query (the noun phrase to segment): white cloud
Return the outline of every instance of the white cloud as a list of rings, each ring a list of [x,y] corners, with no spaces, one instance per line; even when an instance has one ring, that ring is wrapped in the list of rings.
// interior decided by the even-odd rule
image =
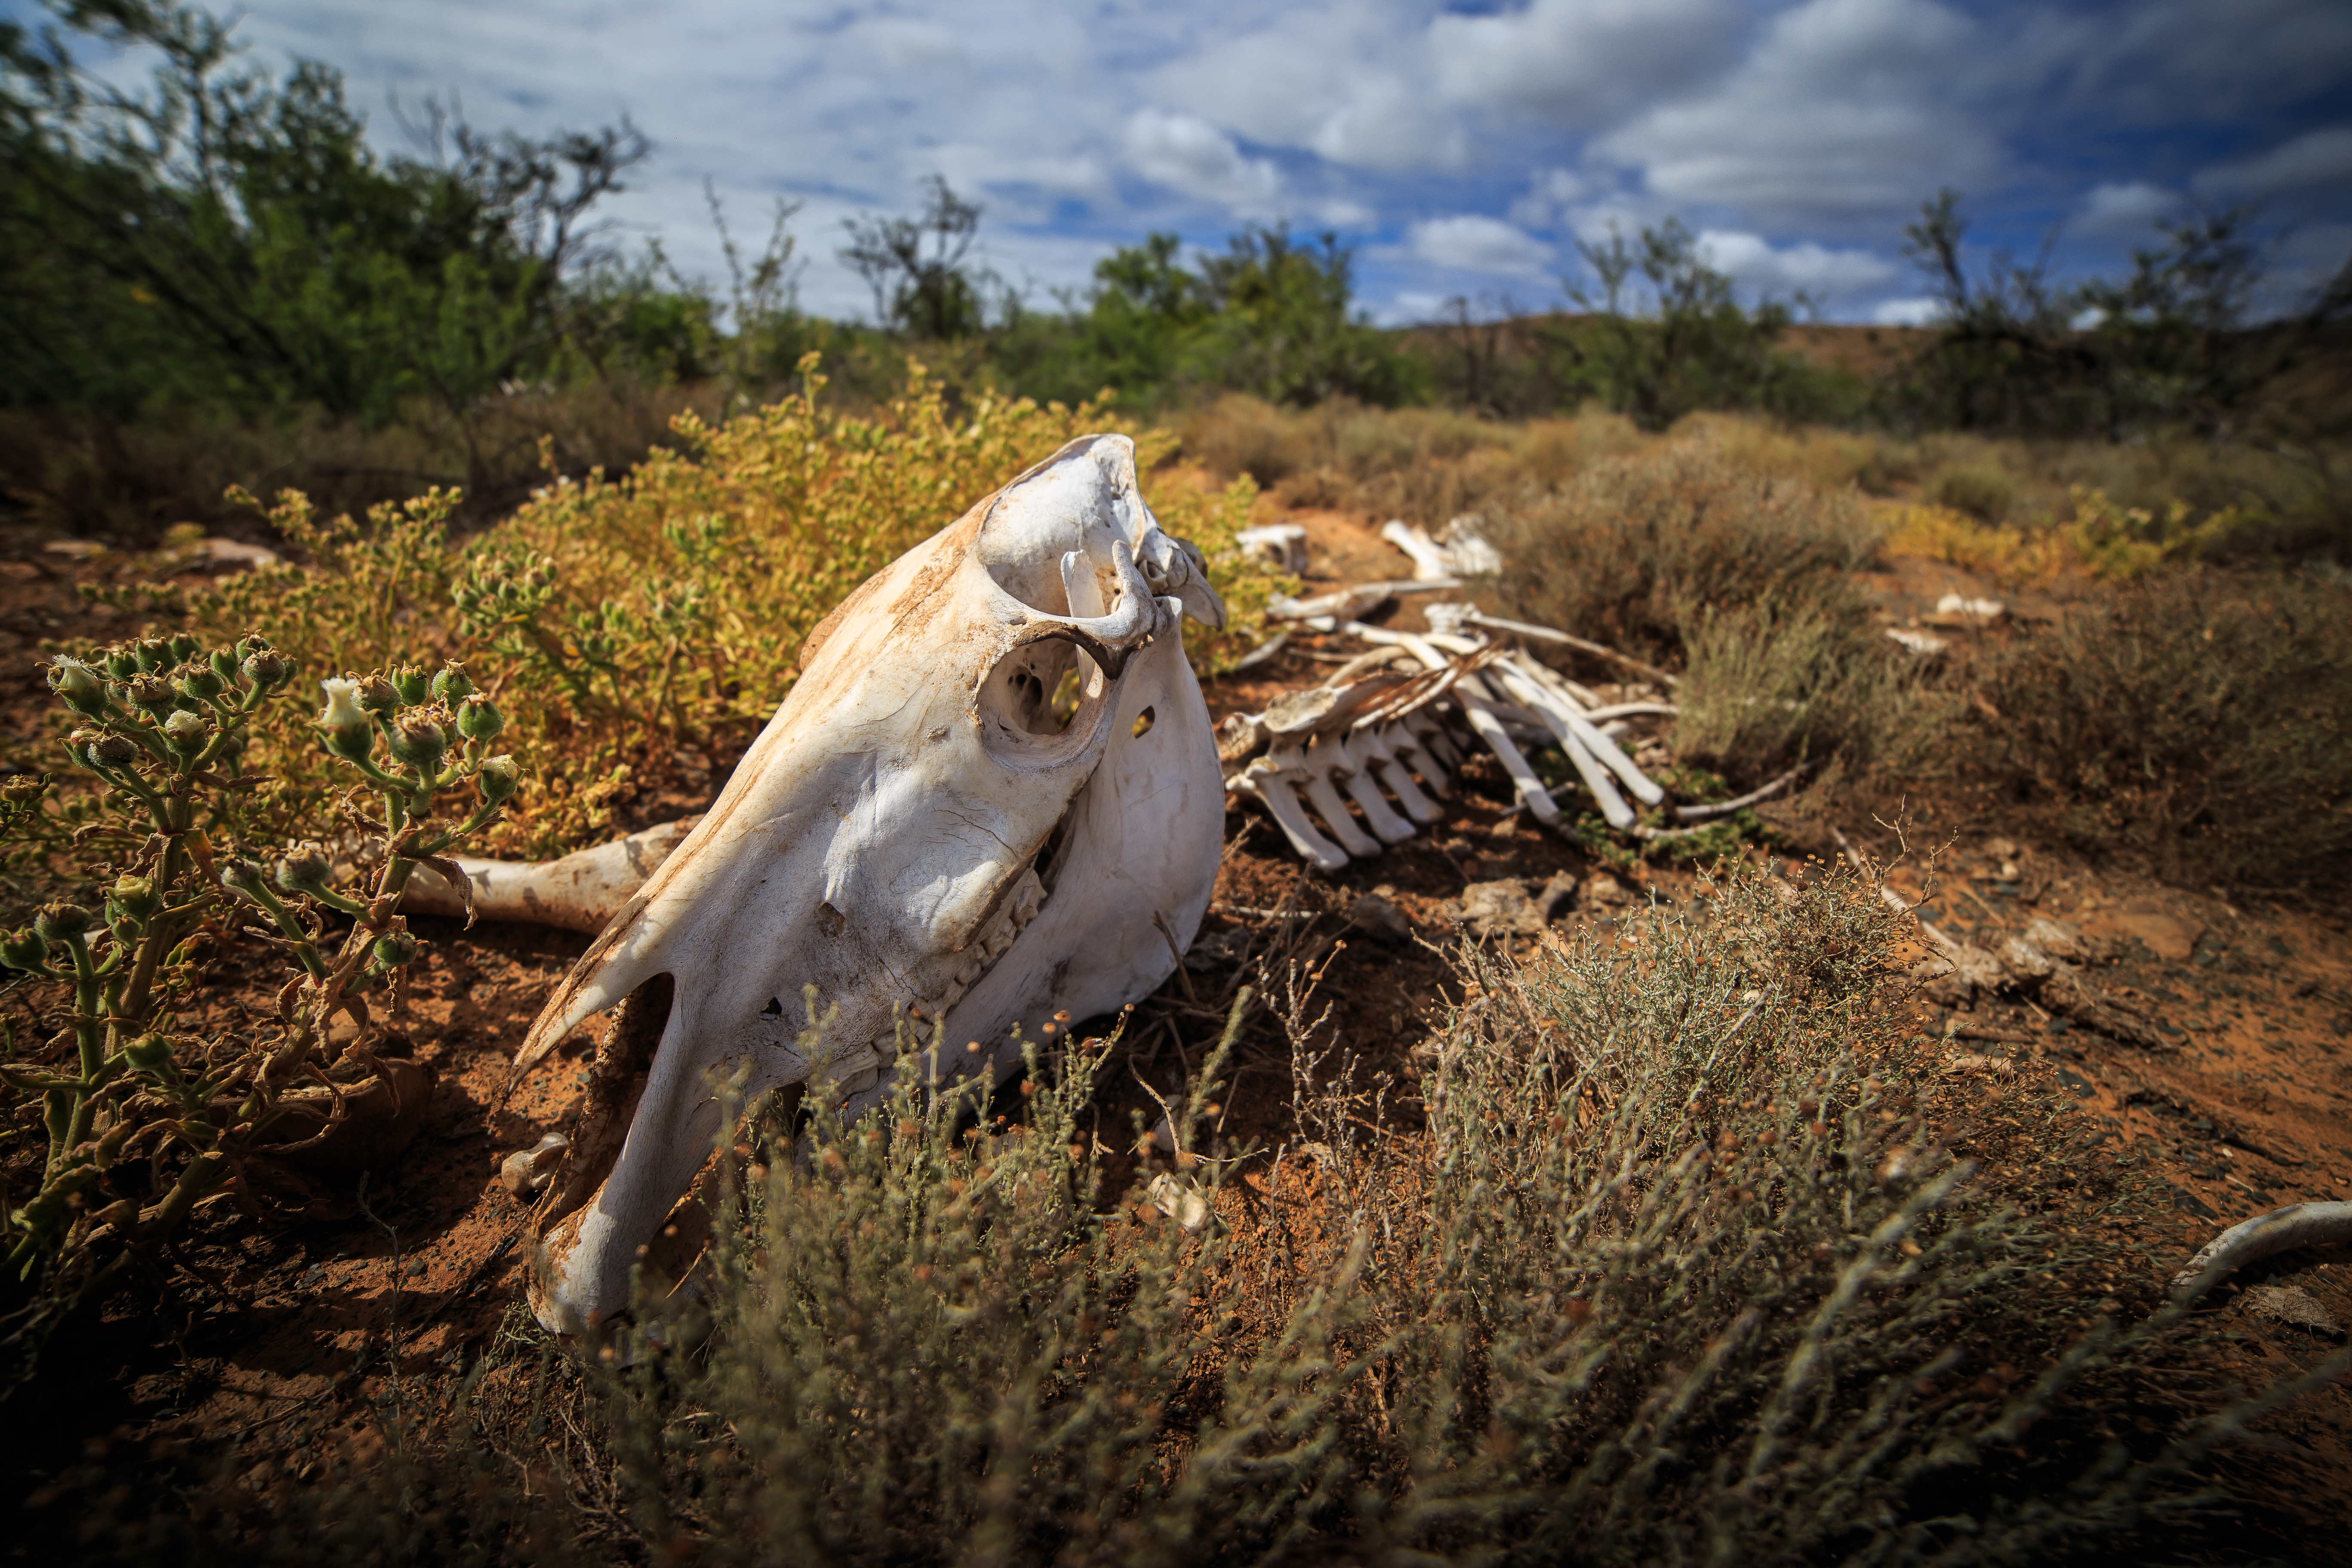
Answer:
[[[2260,197],[2329,185],[2352,189],[2352,124],[2325,128],[2305,133],[2257,157],[2205,170],[2191,182],[2200,192],[2232,198]]]
[[[1735,57],[1742,30],[1742,7],[1733,0],[1533,0],[1525,9],[1475,16],[1440,15],[1429,24],[1428,43],[1439,90],[1455,104],[1521,110],[1566,125],[1592,126],[1635,107],[1645,99],[1702,78]]]
[[[1597,142],[1601,155],[1643,171],[1652,192],[1683,203],[1718,203],[1751,213],[1832,216],[1898,211],[1941,184],[1976,185],[2000,167],[2003,157],[1991,130],[1969,102],[1975,79],[1993,54],[1977,24],[1934,0],[1807,0],[1772,19],[1754,51],[1721,82],[1679,101],[1651,109]]]
[[[1359,235],[1364,304],[1386,313],[1409,291],[1445,287],[1421,247],[1471,258],[1496,283],[1570,261],[1566,237],[1635,231],[1675,213],[1721,236],[1772,235],[1763,255],[1738,252],[1743,284],[1874,297],[1858,239],[1886,246],[1919,199],[1944,183],[1969,191],[1980,237],[2017,244],[2011,192],[2076,213],[2068,243],[2164,184],[2220,202],[2278,192],[2310,229],[2352,216],[2351,128],[2317,129],[2311,111],[2352,57],[2352,7],[2340,0],[2084,0],[2069,7],[1991,0],[1208,0],[1157,7],[1097,0],[681,0],[656,8],[604,0],[406,0],[372,7],[325,0],[265,0],[240,24],[259,64],[281,70],[293,53],[335,64],[382,147],[403,144],[385,101],[456,95],[481,128],[538,133],[634,117],[656,141],[656,155],[604,209],[704,277],[723,269],[700,190],[713,181],[741,238],[779,196],[800,200],[804,303],[824,313],[863,311],[867,292],[835,259],[845,216],[912,211],[933,172],[983,205],[987,264],[1045,288],[1084,284],[1095,256],[1157,227],[1214,249],[1235,221],[1285,217]],[[2270,148],[2190,179],[2115,148],[2189,145],[2217,124]],[[1491,229],[1421,233],[1391,214],[1481,216]]]
[[[1535,278],[1546,277],[1554,255],[1551,247],[1508,223],[1481,215],[1459,215],[1414,224],[1410,230],[1410,250],[1418,260],[1446,268],[1503,276]]]
[[[1933,324],[1941,318],[1942,302],[1932,298],[1914,297],[1883,300],[1873,309],[1870,319],[1874,324],[1886,326],[1924,326]]]
[[[1708,264],[1755,291],[1783,295],[1801,291],[1817,298],[1877,286],[1896,274],[1895,266],[1880,257],[1859,249],[1833,249],[1808,241],[1776,248],[1755,234],[1710,230],[1700,233],[1696,247]]]
[[[1371,226],[1378,217],[1375,209],[1359,201],[1347,197],[1330,197],[1317,202],[1311,210],[1318,223],[1337,230],[1360,230]]]
[[[1328,4],[1256,14],[1229,28],[1203,23],[1191,48],[1181,49],[1148,77],[1154,96],[1264,144],[1308,152],[1344,167],[1394,174],[1459,167],[1470,147],[1460,114],[1431,88],[1425,51],[1417,47],[1423,29],[1422,5],[1404,0],[1328,0]]]
[[[2178,195],[2145,182],[2135,181],[2123,183],[2103,183],[2093,189],[2084,199],[2077,226],[2090,234],[2139,234],[2162,218],[2177,214],[2183,205]]]
[[[1448,311],[1455,297],[1425,290],[1400,290],[1391,297],[1386,307],[1375,314],[1378,323],[1384,326],[1414,324],[1437,320]]]
[[[1514,202],[1507,214],[1511,221],[1530,228],[1552,228],[1559,225],[1574,204],[1586,197],[1592,190],[1589,180],[1567,169],[1554,168],[1540,172],[1530,180],[1528,191]]]
[[[1137,110],[1127,124],[1125,142],[1129,164],[1145,178],[1244,216],[1271,216],[1282,190],[1281,174],[1269,161],[1244,157],[1229,136],[1206,121],[1190,114],[1149,108]]]

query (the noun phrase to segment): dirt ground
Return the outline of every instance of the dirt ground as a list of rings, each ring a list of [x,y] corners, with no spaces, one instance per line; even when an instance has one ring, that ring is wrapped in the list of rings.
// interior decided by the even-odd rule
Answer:
[[[589,939],[535,928],[417,921],[427,940],[404,1027],[436,1079],[427,1127],[397,1165],[352,1186],[271,1171],[256,1184],[258,1217],[217,1216],[179,1249],[180,1282],[133,1290],[62,1341],[6,1424],[0,1508],[22,1510],[0,1555],[47,1554],[94,1510],[196,1458],[232,1455],[236,1483],[258,1492],[306,1481],[328,1457],[380,1451],[388,1402],[414,1380],[477,1361],[514,1328],[528,1254],[522,1208],[495,1177],[499,1160],[572,1118],[581,1103],[584,1037],[509,1094],[508,1068],[544,996]],[[2352,973],[2344,910],[2165,887],[2055,853],[1963,800],[1907,802],[1903,837],[1937,859],[1900,863],[1890,879],[1944,929],[1987,947],[2041,916],[2073,923],[2108,950],[2096,984],[2153,1021],[2162,1047],[2126,1044],[2018,1001],[1920,1006],[1918,1026],[1948,1050],[1956,1105],[2059,1100],[2081,1129],[2079,1170],[1986,1170],[2004,1195],[2081,1226],[2129,1226],[2147,1277],[2111,1287],[2143,1300],[2221,1226],[2286,1202],[2352,1197]],[[1261,811],[1229,802],[1224,866],[1192,958],[1134,1020],[1101,1097],[1107,1128],[1152,1108],[1136,1080],[1174,1087],[1216,1030],[1213,1006],[1242,955],[1279,941],[1322,965],[1339,1038],[1411,1108],[1418,1045],[1452,984],[1441,957],[1399,932],[1349,921],[1362,896],[1380,894],[1430,942],[1452,933],[1450,903],[1472,881],[1574,875],[1581,889],[1561,918],[1562,935],[1607,934],[1638,905],[1699,897],[1690,870],[1611,870],[1514,814],[1500,771],[1472,766],[1438,829],[1332,878],[1305,868]],[[6,724],[30,741],[48,703],[34,662],[44,639],[103,640],[135,628],[74,598],[72,579],[105,570],[51,558],[0,560],[0,654]],[[2270,1438],[2295,1450],[2293,1471],[2352,1497],[2352,1386],[2310,1396],[2271,1421]],[[2252,1386],[2317,1360],[2336,1340],[2250,1312],[2232,1285],[2208,1308]],[[1877,801],[1777,810],[1781,845],[1751,859],[1832,858],[1832,826],[1881,859],[1902,852]],[[1307,512],[1316,567],[1307,590],[1406,574],[1409,565],[1361,517]],[[1245,1051],[1223,1113],[1229,1133],[1279,1142],[1288,1122],[1288,1057],[1265,1043]],[[1311,637],[1244,679],[1211,683],[1219,719],[1317,679],[1346,653]],[[2298,1283],[2341,1322],[2352,1322],[2352,1248],[2290,1254],[2236,1282]],[[280,983],[275,956],[250,943],[215,952],[207,1026],[225,1026]],[[1907,563],[1873,581],[1891,624],[1927,617],[1941,594],[1990,592],[1960,572]],[[1391,624],[1420,625],[1419,599],[1405,598]]]

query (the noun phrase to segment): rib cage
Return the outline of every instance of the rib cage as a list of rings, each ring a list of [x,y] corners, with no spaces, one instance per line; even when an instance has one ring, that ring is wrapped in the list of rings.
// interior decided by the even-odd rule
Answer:
[[[1381,646],[1343,667],[1323,685],[1285,696],[1261,713],[1229,718],[1220,735],[1226,789],[1261,802],[1299,855],[1328,873],[1374,855],[1442,818],[1431,796],[1450,794],[1451,773],[1478,743],[1490,749],[1514,781],[1522,805],[1540,822],[1558,824],[1560,809],[1527,759],[1528,751],[1556,742],[1612,827],[1630,830],[1637,820],[1626,795],[1648,806],[1663,803],[1664,795],[1601,726],[1636,713],[1673,713],[1671,705],[1641,702],[1607,706],[1548,667],[1467,627],[1463,606],[1435,605],[1429,616],[1438,629],[1423,634],[1392,632],[1351,622],[1308,626],[1354,635]]]

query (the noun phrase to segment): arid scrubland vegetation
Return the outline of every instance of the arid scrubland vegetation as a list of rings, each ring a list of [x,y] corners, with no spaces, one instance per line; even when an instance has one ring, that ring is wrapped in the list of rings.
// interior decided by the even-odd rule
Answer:
[[[2204,1237],[2281,1196],[2349,1197],[2342,878],[2352,868],[2352,535],[2344,281],[2291,320],[2245,320],[2257,249],[2242,214],[2163,235],[2126,281],[2066,291],[2011,266],[1968,274],[1953,201],[1929,202],[1910,240],[1948,305],[1934,329],[1823,328],[1738,300],[1675,225],[1588,252],[1595,286],[1570,313],[1379,331],[1353,314],[1347,251],[1264,229],[1191,261],[1165,237],[1106,258],[1092,294],[1041,313],[967,262],[980,213],[939,183],[921,215],[855,228],[877,324],[813,321],[793,303],[790,214],[718,290],[603,244],[592,215],[641,151],[627,129],[535,144],[439,122],[436,158],[370,153],[330,71],[249,78],[202,16],[128,6],[72,12],[92,32],[162,43],[166,93],[122,102],[31,35],[6,34],[0,347],[16,367],[0,410],[8,680],[0,782],[0,1176],[10,1269],[0,1286],[13,1555],[119,1562],[2316,1562],[2352,1468],[2342,1333],[2163,1289]],[[1074,1020],[995,1100],[910,1099],[853,1126],[816,1106],[744,1105],[704,1184],[716,1290],[635,1363],[559,1347],[515,1301],[528,1248],[498,1157],[577,1120],[591,1067],[575,1048],[509,1092],[514,1033],[582,942],[394,912],[409,870],[461,846],[545,857],[705,808],[795,676],[803,638],[865,577],[1076,433],[1131,430],[1155,510],[1205,552],[1233,625],[1187,645],[1220,715],[1310,682],[1352,649],[1307,639],[1241,673],[1275,595],[1313,590],[1235,546],[1246,523],[1305,517],[1329,540],[1475,513],[1507,565],[1468,590],[1490,612],[1575,631],[1675,675],[1680,711],[1644,734],[1688,798],[1727,800],[1801,764],[1799,796],[1685,839],[1532,831],[1498,773],[1466,768],[1452,821],[1423,845],[1328,879],[1307,874],[1236,804],[1212,921],[1170,984],[1123,1019]],[[2024,991],[1937,991],[1906,904],[1991,946],[2034,914],[2089,908],[2126,889],[2148,942],[2083,940],[2137,987],[2071,1030]],[[1574,910],[1538,935],[1465,921],[1466,884],[1572,874]],[[2292,1275],[2324,1321],[2352,1309],[2340,1247]],[[205,543],[228,533],[283,558],[239,570]],[[2000,615],[1927,607],[1955,585]]]

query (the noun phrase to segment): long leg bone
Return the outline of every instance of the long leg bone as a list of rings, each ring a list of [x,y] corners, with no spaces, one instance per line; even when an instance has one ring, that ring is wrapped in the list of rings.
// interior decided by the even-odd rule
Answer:
[[[2232,1272],[2268,1257],[2297,1247],[2352,1243],[2352,1202],[2313,1202],[2283,1206],[2229,1228],[2198,1252],[2173,1279],[2169,1286],[2175,1296],[2186,1299]]]
[[[646,829],[615,841],[540,864],[460,858],[456,861],[470,883],[470,902],[436,872],[420,866],[414,874],[402,900],[403,912],[527,922],[592,933],[599,932],[685,838],[700,818],[692,817]]]

